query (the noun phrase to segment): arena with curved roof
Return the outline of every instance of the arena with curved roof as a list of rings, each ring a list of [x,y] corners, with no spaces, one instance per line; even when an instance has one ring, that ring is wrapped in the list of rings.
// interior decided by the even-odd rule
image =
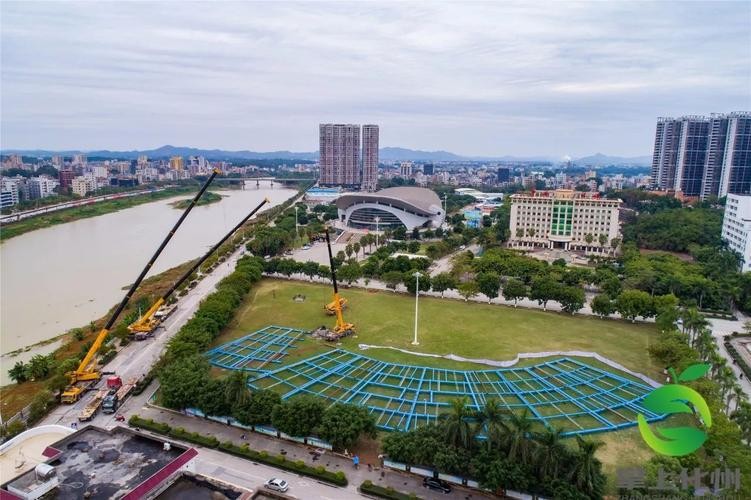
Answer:
[[[429,189],[416,187],[395,187],[386,189],[373,193],[351,193],[340,196],[336,202],[340,221],[349,227],[365,229],[380,230],[398,227],[402,224],[408,230],[423,227],[438,227],[443,223],[445,215],[441,202],[436,193]]]

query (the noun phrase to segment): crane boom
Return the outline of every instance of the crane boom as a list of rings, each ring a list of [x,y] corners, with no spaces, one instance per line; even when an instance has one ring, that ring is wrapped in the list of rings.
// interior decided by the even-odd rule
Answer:
[[[215,244],[185,273],[152,305],[146,313],[128,327],[131,332],[149,333],[155,329],[158,323],[155,314],[159,309],[180,286],[183,282],[189,278],[198,268],[205,261],[228,239],[238,230],[256,213],[266,204],[271,201],[267,197],[247,215]]]
[[[101,375],[97,370],[90,368],[90,364],[103,343],[108,333],[130,300],[133,294],[175,233],[214,179],[221,172],[215,168],[209,177],[187,207],[150,259],[100,332],[76,370],[69,373],[71,383],[63,393],[62,398],[63,402],[75,402],[83,391],[80,387],[76,387],[76,382],[90,380],[98,380]]]
[[[342,310],[342,299],[339,295],[338,290],[338,285],[336,277],[336,267],[333,257],[328,228],[325,231],[326,240],[334,290],[334,294],[332,302],[336,315],[336,325],[334,329],[335,334],[345,335],[354,330],[354,324],[344,322]]]

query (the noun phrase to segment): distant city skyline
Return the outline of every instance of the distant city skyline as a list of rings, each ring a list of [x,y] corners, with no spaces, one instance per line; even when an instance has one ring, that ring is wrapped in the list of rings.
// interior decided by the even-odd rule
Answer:
[[[652,154],[656,117],[751,110],[751,2],[610,2],[526,4],[522,3],[257,3],[247,2],[191,3],[187,9],[174,9],[174,3],[8,2],[0,3],[0,40],[2,47],[0,142],[1,149],[98,150],[133,150],[171,144],[210,149],[266,151],[316,151],[319,139],[315,131],[319,123],[379,123],[380,144],[429,151],[443,150],[466,156],[522,156],[579,157],[599,152],[620,156],[643,156]]]

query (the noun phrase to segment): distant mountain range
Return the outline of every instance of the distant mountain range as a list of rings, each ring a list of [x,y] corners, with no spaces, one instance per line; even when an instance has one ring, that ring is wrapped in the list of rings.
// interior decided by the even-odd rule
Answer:
[[[202,156],[212,160],[254,160],[271,159],[294,160],[318,160],[318,151],[310,152],[275,151],[269,152],[212,150],[166,145],[155,149],[147,150],[115,151],[106,150],[88,151],[74,150],[62,151],[40,150],[3,150],[2,154],[18,154],[34,157],[48,157],[54,155],[71,156],[75,154],[86,154],[90,157],[121,159],[135,159],[139,156],[145,155],[153,159],[161,159],[176,156]],[[522,162],[544,162],[559,163],[564,161],[560,158],[547,156],[531,156],[527,157],[513,156],[465,156],[445,151],[426,151],[395,147],[384,147],[379,150],[380,160],[393,161],[403,160],[414,161],[497,161]],[[650,165],[652,160],[650,156],[627,157],[610,156],[599,153],[573,160],[576,164],[586,166],[598,166],[617,165],[640,166]]]

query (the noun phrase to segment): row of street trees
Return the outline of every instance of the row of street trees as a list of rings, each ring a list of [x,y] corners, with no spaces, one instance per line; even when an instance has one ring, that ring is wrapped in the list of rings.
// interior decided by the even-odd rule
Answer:
[[[565,440],[560,429],[538,429],[528,414],[507,411],[497,399],[490,399],[477,411],[471,410],[465,397],[453,401],[448,412],[441,415],[437,423],[425,425],[409,432],[394,432],[387,435],[383,442],[384,451],[392,460],[434,468],[442,472],[476,479],[485,488],[495,491],[510,489],[525,491],[558,499],[601,498],[605,484],[601,462],[594,456],[603,443],[577,437],[575,448],[571,440]]]

